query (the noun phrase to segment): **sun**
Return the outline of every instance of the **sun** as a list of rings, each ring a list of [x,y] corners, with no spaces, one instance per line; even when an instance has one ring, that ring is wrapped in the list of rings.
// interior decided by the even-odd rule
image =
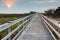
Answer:
[[[5,0],[4,2],[7,7],[10,8],[14,5],[15,0]]]
[[[10,8],[14,5],[12,3],[8,3],[5,5],[9,8]]]
[[[13,7],[9,5],[6,7],[10,8]]]

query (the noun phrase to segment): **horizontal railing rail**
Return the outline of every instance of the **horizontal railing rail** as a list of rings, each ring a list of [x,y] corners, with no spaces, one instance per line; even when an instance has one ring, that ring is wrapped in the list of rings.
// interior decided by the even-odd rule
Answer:
[[[13,40],[11,38],[12,34],[18,30],[19,30],[17,34],[13,39],[14,40],[18,37],[16,36],[20,36],[18,35],[24,30],[25,26],[24,23],[25,25],[27,21],[28,23],[30,19],[31,20],[33,18],[34,14],[32,14],[23,18],[20,18],[16,20],[9,23],[7,23],[3,25],[0,26],[0,32],[6,30],[4,29],[9,29],[8,32],[8,34],[3,38],[0,40]],[[12,32],[10,27],[15,24],[18,23],[19,25],[17,26],[19,27],[15,28]],[[19,29],[22,25],[23,27],[20,31]],[[23,21],[23,23],[19,24],[19,21],[20,22]]]
[[[7,23],[3,25],[0,26],[0,32],[6,29],[19,22],[31,16],[30,14],[29,16],[23,17],[25,18],[20,18],[16,20],[11,22],[12,23]]]
[[[59,24],[55,20],[54,21],[47,17],[47,16],[41,15],[41,17],[45,25],[47,25],[49,31],[50,30],[50,32],[54,39],[54,40],[59,40],[60,39],[60,27]],[[59,30],[56,30],[56,28]],[[53,25],[55,26],[53,27]],[[55,27],[55,28],[54,28]]]

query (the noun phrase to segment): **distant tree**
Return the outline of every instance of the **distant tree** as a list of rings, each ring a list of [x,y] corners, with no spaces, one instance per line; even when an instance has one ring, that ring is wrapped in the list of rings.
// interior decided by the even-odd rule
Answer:
[[[30,14],[33,14],[37,12],[30,11]]]
[[[55,10],[56,9],[50,9],[44,12],[46,13],[44,14],[49,15],[53,15]]]
[[[60,15],[60,7],[59,7],[55,10],[54,15],[55,17],[59,17]]]
[[[58,9],[50,9],[46,11],[45,12],[46,15],[52,15],[54,17],[60,17],[60,7],[56,8]]]
[[[46,14],[49,12],[45,11],[45,15]]]

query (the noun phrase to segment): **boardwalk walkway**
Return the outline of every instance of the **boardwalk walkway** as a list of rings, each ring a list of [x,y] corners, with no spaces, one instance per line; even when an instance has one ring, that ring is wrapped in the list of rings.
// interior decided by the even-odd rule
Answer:
[[[45,26],[42,22],[40,16],[39,18],[39,14],[36,14],[34,18],[32,19],[30,23],[22,33],[17,39],[18,40],[53,40],[53,39],[49,32]]]

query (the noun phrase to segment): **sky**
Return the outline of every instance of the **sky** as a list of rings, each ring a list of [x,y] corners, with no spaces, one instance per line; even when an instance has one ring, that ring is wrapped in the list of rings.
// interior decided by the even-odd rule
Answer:
[[[41,12],[45,12],[44,11],[49,9],[52,8],[54,9],[55,7],[55,9],[60,6],[60,0],[0,0],[0,13],[27,13],[31,11]]]

